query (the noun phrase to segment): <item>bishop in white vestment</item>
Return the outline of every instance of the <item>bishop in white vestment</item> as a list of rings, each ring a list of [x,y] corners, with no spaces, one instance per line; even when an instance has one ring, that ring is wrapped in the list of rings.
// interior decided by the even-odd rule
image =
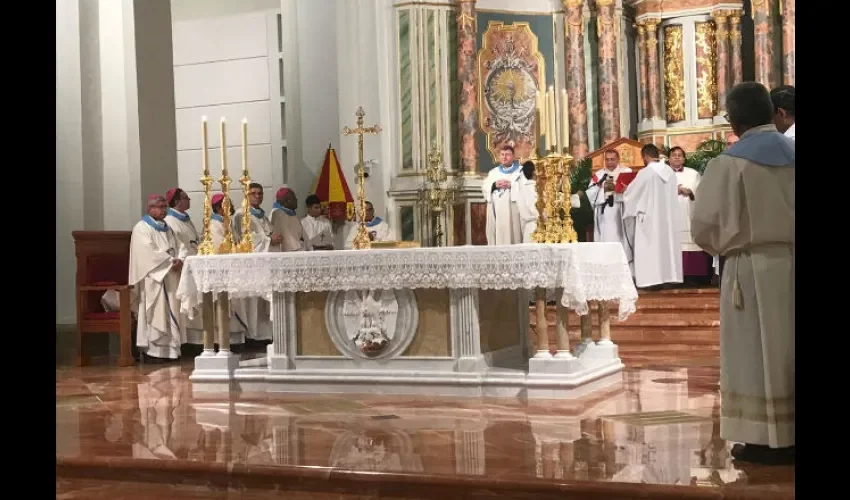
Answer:
[[[369,201],[365,201],[365,225],[370,241],[391,241],[393,237],[389,225],[380,217],[376,217],[374,211],[374,205]],[[358,231],[359,223],[354,221],[347,224],[347,233],[345,245],[345,249],[352,249],[354,240]]]
[[[642,149],[643,160],[646,165],[623,192],[623,216],[634,235],[627,235],[634,250],[634,271],[636,287],[643,288],[672,283],[683,283],[679,217],[681,213],[678,206],[677,184],[674,171],[667,165],[660,162],[658,148],[652,144],[647,144]]]
[[[684,150],[677,146],[670,149],[669,165],[675,173],[678,186],[678,205],[682,215],[678,220],[681,224],[680,233],[682,247],[683,275],[685,281],[692,280],[700,282],[711,276],[713,271],[712,264],[712,257],[693,242],[690,233],[690,219],[693,205],[701,178],[700,174],[695,170],[684,166],[686,158]]]
[[[190,199],[187,193],[178,187],[169,190],[165,197],[168,207],[165,222],[170,227],[185,250],[187,256],[196,255],[199,241],[199,235],[188,213],[190,206]],[[203,325],[201,316],[197,315],[191,320],[185,313],[181,313],[181,321],[185,326],[187,344],[202,345],[203,341]]]
[[[167,211],[167,205],[163,196],[151,195],[147,202],[147,214],[134,226],[131,236],[129,277],[128,284],[133,285],[132,308],[137,315],[137,345],[146,356],[159,359],[179,359],[181,345],[186,341],[184,328],[180,320],[180,304],[175,295],[179,281],[179,275],[186,252],[173,232],[164,221]]]
[[[516,161],[513,147],[505,144],[500,152],[500,164],[489,171],[481,186],[483,196],[487,203],[486,226],[486,234],[488,245],[502,245],[522,243],[522,225],[517,204],[517,190],[513,189],[513,185],[519,183],[524,177],[520,164]]]
[[[307,215],[301,221],[303,232],[304,245],[306,250],[332,250],[334,247],[334,233],[330,220],[322,214],[321,199],[314,194],[307,197],[306,201]]]
[[[727,108],[732,129],[741,139],[710,162],[706,169],[694,207],[690,228],[694,241],[707,251],[725,258],[721,279],[720,342],[721,356],[721,438],[745,444],[732,447],[732,456],[741,461],[778,464],[794,462],[795,423],[795,146],[793,141],[779,133],[771,120],[773,109],[767,90],[757,82],[744,82],[734,87],[727,96]]]
[[[232,347],[237,345],[244,344],[245,340],[245,334],[248,329],[246,322],[243,318],[247,317],[245,310],[244,299],[230,298],[229,300],[231,317],[230,318],[230,343]],[[225,237],[225,228],[222,203],[225,196],[221,193],[217,193],[212,196],[211,203],[213,212],[211,217],[210,226],[210,234],[213,248],[219,248]],[[231,217],[236,212],[231,204]]]
[[[632,169],[619,164],[620,156],[617,150],[612,149],[605,152],[604,157],[604,167],[592,175],[591,182],[586,191],[586,195],[594,210],[594,242],[616,242],[621,243],[633,273],[633,253],[631,245],[626,236],[623,217],[623,203],[622,196],[614,192],[616,180],[621,173],[631,173]]]
[[[281,236],[273,233],[271,222],[261,207],[264,197],[264,191],[262,185],[258,183],[250,183],[249,188],[249,217],[251,234],[254,253],[270,252],[273,246],[280,246]],[[270,317],[271,309],[269,302],[261,298],[245,298],[243,302],[245,315],[244,319],[247,327],[246,337],[248,341],[255,341],[266,342],[272,339],[272,326]],[[237,242],[241,237],[242,225],[244,213],[240,208],[234,215],[234,232]]]
[[[303,231],[301,223],[296,214],[297,200],[295,193],[287,186],[283,186],[276,192],[276,200],[270,213],[270,218],[272,229],[272,233],[279,236],[279,243],[271,245],[269,251],[278,252],[284,252],[304,250]]]

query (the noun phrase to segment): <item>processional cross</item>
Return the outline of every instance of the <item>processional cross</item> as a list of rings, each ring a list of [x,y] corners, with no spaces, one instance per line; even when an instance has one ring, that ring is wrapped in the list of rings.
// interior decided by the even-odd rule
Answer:
[[[372,134],[376,135],[382,131],[381,125],[375,125],[371,127],[363,127],[365,113],[361,105],[355,113],[357,127],[353,129],[346,126],[342,129],[343,136],[358,135],[358,153],[359,157],[358,170],[358,205],[357,209],[359,222],[357,233],[352,244],[354,249],[369,249],[371,245],[365,223],[365,196],[364,181],[365,177],[364,170],[364,134]]]

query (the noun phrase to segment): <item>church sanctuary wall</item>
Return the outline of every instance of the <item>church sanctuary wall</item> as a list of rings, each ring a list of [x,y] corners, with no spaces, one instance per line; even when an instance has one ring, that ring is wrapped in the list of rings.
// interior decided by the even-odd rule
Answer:
[[[279,19],[279,3],[254,1],[241,6],[243,12],[235,11],[237,2],[205,2],[175,0],[171,8],[181,20],[175,20],[173,30],[174,88],[177,136],[178,183],[192,198],[192,215],[196,226],[201,227],[201,209],[204,195],[199,180],[202,170],[201,156],[202,152],[201,122],[203,116],[207,116],[210,172],[217,179],[221,174],[220,119],[226,118],[226,147],[228,168],[232,178],[237,179],[241,170],[241,122],[244,117],[248,122],[248,165],[251,178],[265,187],[267,192],[263,205],[266,210],[270,210],[277,187],[284,182],[287,166],[283,115],[285,102],[281,89],[281,69]],[[237,207],[241,205],[243,198],[241,185],[234,181],[230,194]],[[212,188],[218,192],[221,186],[217,183]]]
[[[75,320],[74,284],[76,263],[71,232],[75,230],[129,230],[142,214],[142,203],[148,192],[163,192],[177,181],[172,82],[171,20],[168,0],[63,0],[57,2],[56,169],[57,176],[56,249],[56,324],[74,324]]]

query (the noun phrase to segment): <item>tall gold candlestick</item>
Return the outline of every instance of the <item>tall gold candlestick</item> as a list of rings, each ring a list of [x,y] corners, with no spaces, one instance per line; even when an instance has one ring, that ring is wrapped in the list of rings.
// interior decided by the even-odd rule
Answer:
[[[198,255],[210,255],[215,253],[210,230],[212,214],[211,197],[211,187],[214,181],[213,177],[209,174],[208,155],[207,124],[207,119],[205,115],[202,119],[202,164],[203,174],[200,180],[204,190],[203,220],[202,231],[203,237],[201,242],[198,247]]]
[[[242,175],[239,180],[242,186],[243,192],[243,199],[242,203],[243,217],[241,224],[243,228],[241,240],[236,247],[236,253],[253,253],[253,243],[250,229],[250,206],[249,199],[251,179],[248,172],[247,155],[247,119],[243,119],[242,124]]]
[[[227,165],[225,118],[222,117],[220,123],[220,140],[221,144],[220,148],[221,158],[221,176],[219,180],[224,198],[222,202],[224,233],[224,238],[218,250],[218,254],[225,254],[232,253],[235,245],[231,225],[231,202],[229,192],[229,188],[231,180],[228,174]],[[245,227],[242,232],[249,231],[250,227]]]
[[[364,134],[378,134],[382,130],[379,124],[372,127],[363,127],[365,112],[361,105],[355,114],[357,118],[356,122],[357,126],[353,130],[346,125],[342,130],[343,135],[358,135],[358,155],[359,159],[358,168],[358,216],[359,224],[353,244],[353,249],[370,249],[371,243],[365,224],[365,190],[364,183],[365,179],[364,168]]]
[[[571,214],[572,205],[570,200],[571,194],[570,167],[572,163],[573,159],[570,155],[565,154],[561,157],[559,166],[562,185],[561,184],[562,194],[562,204],[561,208],[563,215],[561,226],[560,243],[574,243],[578,241]]]

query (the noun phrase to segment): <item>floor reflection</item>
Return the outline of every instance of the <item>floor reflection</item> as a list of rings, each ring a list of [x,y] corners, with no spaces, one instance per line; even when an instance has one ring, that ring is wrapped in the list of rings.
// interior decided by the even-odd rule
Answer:
[[[57,369],[57,454],[64,456],[114,456],[141,459],[322,467],[374,472],[397,472],[527,479],[582,480],[716,487],[731,484],[775,484],[793,487],[793,468],[764,467],[746,471],[733,465],[728,444],[719,438],[718,369],[716,363],[686,367],[651,367],[625,371],[622,385],[580,401],[550,401],[525,404],[499,400],[446,399],[423,397],[244,395],[238,400],[192,400],[188,376],[191,366],[117,368]]]

